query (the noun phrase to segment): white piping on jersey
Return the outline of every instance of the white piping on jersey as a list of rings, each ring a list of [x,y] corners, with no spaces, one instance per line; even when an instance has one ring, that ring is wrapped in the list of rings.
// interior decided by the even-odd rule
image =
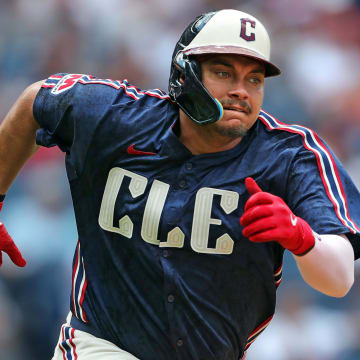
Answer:
[[[74,337],[74,331],[76,330],[64,324],[61,328],[62,340],[59,344],[60,349],[63,354],[63,358],[69,360],[74,359],[78,359],[78,357],[76,351],[76,346],[73,341]],[[67,334],[65,332],[66,330]]]
[[[272,315],[269,317],[252,332],[249,336],[247,340],[247,343],[244,350],[246,351],[250,346],[256,339],[265,329],[270,323],[274,315]]]
[[[73,276],[72,293],[72,298],[73,306],[75,314],[74,314],[77,318],[82,320],[83,322],[87,322],[86,316],[82,306],[82,300],[84,293],[86,289],[86,277],[83,258],[80,255],[80,242],[78,242],[77,252],[76,259],[76,269],[74,269],[75,276]],[[82,266],[82,276],[81,281],[78,292],[77,299],[76,296],[76,285],[80,269],[80,266]],[[79,308],[80,315],[78,313],[77,308]]]
[[[145,95],[156,97],[162,99],[170,100],[169,95],[165,94],[162,90],[158,89],[154,89],[143,91],[139,90],[134,86],[128,84],[127,78],[122,81],[118,80],[106,79],[99,79],[95,78],[90,75],[84,75],[79,79],[75,81],[84,85],[93,84],[107,85],[116,89],[123,89],[126,95],[127,95],[135,100],[138,100]],[[56,86],[56,84],[46,82],[49,80],[59,80],[63,78],[63,76],[51,75],[45,82],[42,86],[44,88],[52,88]],[[70,73],[65,76],[71,75]]]
[[[78,304],[80,311],[80,316],[82,321],[87,322],[86,315],[85,317],[84,311],[82,306],[82,302],[81,300],[83,296],[84,290],[85,292],[85,287],[84,285],[86,280],[86,276],[85,271],[83,258],[81,256],[81,260],[83,271],[83,275],[79,290],[78,299]]]
[[[73,307],[75,314],[74,314],[78,319],[79,317],[77,313],[75,298],[75,292],[76,282],[79,270],[79,262],[80,264],[79,257],[80,243],[78,243],[77,253],[76,258],[76,264],[75,274],[73,277],[72,282],[72,295]]]
[[[274,280],[276,288],[278,288],[280,284],[282,281],[282,272],[283,264],[281,264],[281,266],[276,271],[274,274]]]
[[[355,224],[349,217],[345,194],[341,191],[341,187],[339,183],[340,179],[339,180],[336,174],[336,165],[331,155],[325,146],[321,145],[317,139],[313,130],[299,125],[288,125],[280,122],[269,114],[262,110],[259,117],[268,128],[272,130],[283,130],[296,133],[302,136],[306,148],[313,152],[318,160],[319,169],[320,175],[323,180],[325,190],[331,202],[333,203],[335,210],[337,216],[344,225],[354,234],[360,231]],[[324,161],[328,161],[331,171],[332,172],[327,171]],[[329,177],[332,179],[336,186],[335,190],[330,184]],[[338,200],[334,194],[334,191],[341,200],[341,204],[339,204]],[[309,142],[309,138],[314,142],[315,146],[312,146]],[[344,215],[341,214],[341,206],[343,210]],[[274,126],[271,121],[275,124]]]

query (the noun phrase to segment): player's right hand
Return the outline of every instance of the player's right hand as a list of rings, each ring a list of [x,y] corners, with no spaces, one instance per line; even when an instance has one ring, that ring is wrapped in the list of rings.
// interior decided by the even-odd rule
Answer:
[[[245,185],[250,195],[250,197],[245,205],[244,213],[240,219],[240,224],[244,226],[243,235],[254,242],[261,242],[276,241],[283,247],[289,250],[294,254],[298,256],[304,255],[310,251],[315,245],[315,234],[308,223],[303,219],[294,215],[286,203],[279,197],[267,192],[262,191],[253,178],[245,178]]]
[[[26,264],[26,262],[10,235],[8,233],[6,229],[4,224],[0,222],[0,267],[2,264],[2,254],[3,252],[7,253],[10,258],[14,264],[20,267],[24,267]],[[0,202],[0,211],[1,209],[3,204],[4,203]]]

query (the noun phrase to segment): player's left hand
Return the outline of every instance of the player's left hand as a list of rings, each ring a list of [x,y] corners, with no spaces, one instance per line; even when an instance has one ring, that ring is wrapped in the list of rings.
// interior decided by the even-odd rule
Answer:
[[[7,253],[10,258],[14,264],[20,267],[24,267],[26,264],[26,262],[21,253],[15,244],[13,240],[10,235],[9,235],[5,226],[1,221],[0,224],[0,268],[2,264],[2,252]],[[1,201],[0,204],[0,211],[1,211],[3,203]]]
[[[309,224],[301,218],[295,216],[285,202],[279,197],[267,192],[263,192],[253,178],[247,177],[245,181],[246,188],[251,196],[246,203],[244,213],[240,220],[240,224],[245,227],[242,232],[244,236],[248,237],[252,242],[261,242],[276,241],[296,255],[303,255],[310,251],[315,245],[315,236]]]

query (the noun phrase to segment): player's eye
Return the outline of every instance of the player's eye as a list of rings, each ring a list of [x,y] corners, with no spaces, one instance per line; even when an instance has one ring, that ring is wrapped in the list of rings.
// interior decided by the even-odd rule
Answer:
[[[216,73],[218,77],[223,78],[228,78],[230,76],[229,72],[223,71],[217,71]]]
[[[262,84],[263,80],[259,77],[257,76],[253,76],[249,78],[249,82],[254,85],[258,85]]]

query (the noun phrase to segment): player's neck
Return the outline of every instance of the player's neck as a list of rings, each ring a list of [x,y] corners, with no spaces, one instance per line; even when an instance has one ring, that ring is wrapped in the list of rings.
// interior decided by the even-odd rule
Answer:
[[[242,138],[241,137],[235,138],[220,135],[209,129],[199,125],[195,123],[190,119],[180,110],[180,121],[179,132],[178,136],[181,142],[195,155],[203,154],[208,153],[214,153],[229,150],[236,146],[240,142]]]

